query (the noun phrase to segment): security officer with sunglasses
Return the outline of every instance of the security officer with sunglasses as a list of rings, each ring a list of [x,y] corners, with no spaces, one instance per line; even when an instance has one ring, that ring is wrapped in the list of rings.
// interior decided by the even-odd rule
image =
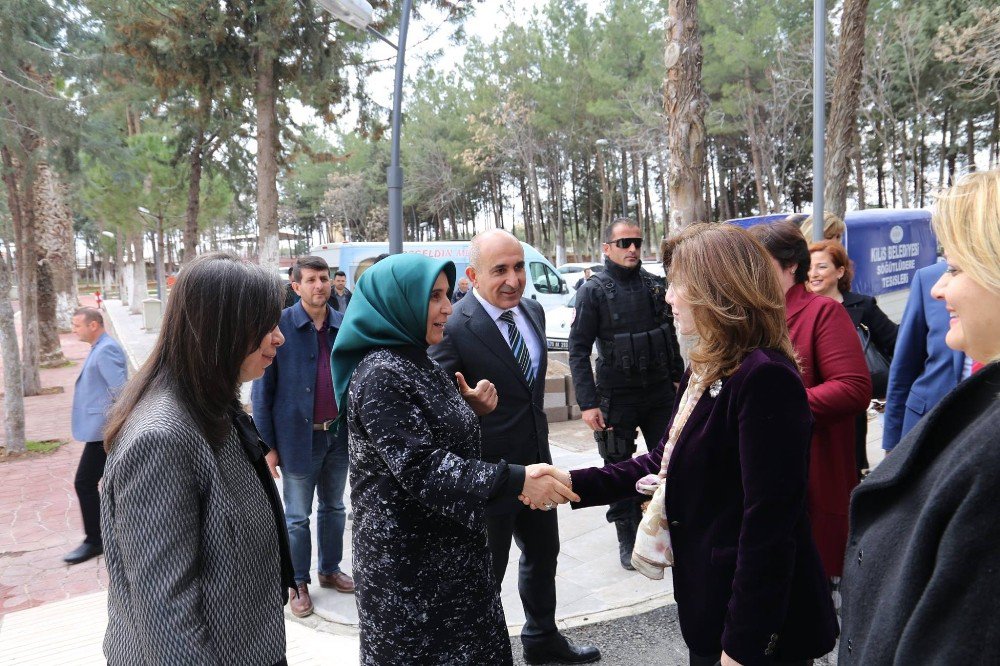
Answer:
[[[599,452],[606,463],[628,460],[636,451],[637,430],[641,430],[649,451],[656,447],[666,430],[671,414],[676,384],[682,378],[683,366],[670,309],[665,301],[665,281],[641,268],[642,231],[630,218],[622,217],[614,220],[605,231],[603,249],[606,257],[604,270],[593,274],[576,293],[576,314],[569,338],[569,362],[582,418],[595,433]],[[606,518],[616,525],[621,566],[629,570],[635,536],[641,516],[641,500],[628,499],[611,504]],[[596,377],[591,365],[591,353],[596,341],[597,346]]]

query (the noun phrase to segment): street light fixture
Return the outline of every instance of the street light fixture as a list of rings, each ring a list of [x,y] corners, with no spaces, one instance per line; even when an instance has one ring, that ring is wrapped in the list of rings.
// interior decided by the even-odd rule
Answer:
[[[626,189],[626,171],[627,167],[623,153],[621,165],[621,171],[620,186],[622,202],[622,217],[628,217],[628,201]],[[595,141],[595,145],[602,149],[606,147],[616,148],[620,147],[607,139],[602,138]]]
[[[390,165],[387,169],[387,175],[389,214],[389,244],[390,254],[402,253],[403,227],[402,202],[403,173],[400,163],[400,139],[402,90],[405,50],[412,0],[404,0],[401,12],[398,43],[397,45],[370,26],[372,18],[372,6],[365,0],[317,0],[318,4],[333,17],[344,22],[353,27],[367,31],[395,48],[397,52],[393,97]]]

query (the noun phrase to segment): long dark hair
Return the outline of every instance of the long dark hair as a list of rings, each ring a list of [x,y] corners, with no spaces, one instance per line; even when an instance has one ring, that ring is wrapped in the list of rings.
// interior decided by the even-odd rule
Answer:
[[[284,299],[284,291],[278,275],[258,265],[249,263],[230,253],[215,252],[199,256],[183,268],[168,300],[159,336],[149,358],[137,374],[128,384],[110,411],[105,430],[105,447],[109,451],[113,448],[126,420],[143,397],[152,390],[168,388],[190,415],[209,442],[220,443],[231,428],[227,409],[238,398],[240,369],[244,360],[278,323]]]
[[[771,223],[759,224],[750,227],[749,231],[780,264],[783,269],[795,266],[794,280],[795,284],[801,284],[805,282],[810,268],[811,258],[807,242],[799,229],[794,223],[783,220]]]

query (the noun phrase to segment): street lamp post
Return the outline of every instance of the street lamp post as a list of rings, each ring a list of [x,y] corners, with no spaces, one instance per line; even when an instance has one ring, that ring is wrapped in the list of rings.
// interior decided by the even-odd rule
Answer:
[[[402,253],[403,231],[402,199],[403,171],[400,164],[400,141],[402,89],[405,53],[409,20],[411,12],[412,0],[403,0],[399,30],[398,44],[394,43],[379,32],[370,26],[373,8],[366,0],[318,0],[318,4],[333,17],[359,29],[367,31],[396,49],[397,53],[395,69],[391,126],[391,154],[390,165],[387,169],[389,228],[389,244],[390,254]]]
[[[813,129],[813,241],[822,241],[824,237],[824,189],[825,173],[824,156],[825,126],[825,41],[826,15],[825,0],[814,0],[814,4],[813,105],[814,120]]]
[[[626,158],[623,148],[622,153],[620,187],[622,202],[622,217],[628,217],[628,201],[626,189],[626,181],[627,171]],[[603,149],[606,147],[619,148],[616,144],[606,139],[597,139],[594,144]]]

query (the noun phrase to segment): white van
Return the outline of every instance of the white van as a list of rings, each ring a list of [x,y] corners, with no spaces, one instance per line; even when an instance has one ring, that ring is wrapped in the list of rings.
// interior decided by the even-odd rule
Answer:
[[[338,242],[311,247],[310,254],[324,258],[333,271],[340,270],[346,273],[349,288],[353,289],[361,274],[374,263],[377,257],[389,251],[388,242]],[[531,245],[521,242],[525,254],[527,281],[524,296],[539,301],[546,310],[564,304],[568,290],[565,282],[550,262]],[[418,253],[432,258],[454,261],[459,278],[463,275],[469,263],[469,241],[440,241],[436,242],[407,242],[403,244],[403,253]]]

